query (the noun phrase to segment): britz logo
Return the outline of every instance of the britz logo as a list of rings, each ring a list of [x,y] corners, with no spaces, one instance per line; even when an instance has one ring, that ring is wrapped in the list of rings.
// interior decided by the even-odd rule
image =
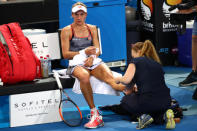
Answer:
[[[164,0],[163,7],[162,8],[164,16],[167,21],[165,22],[163,22],[163,32],[167,32],[176,31],[178,26],[178,25],[171,24],[170,21],[170,15],[171,13],[175,13],[177,11],[173,12],[175,11],[169,11],[169,9],[170,7],[178,4],[182,2],[182,0]]]

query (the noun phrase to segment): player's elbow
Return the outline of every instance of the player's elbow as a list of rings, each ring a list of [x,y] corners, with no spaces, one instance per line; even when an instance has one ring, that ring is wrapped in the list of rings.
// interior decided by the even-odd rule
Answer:
[[[71,59],[69,55],[69,53],[63,52],[63,58],[66,59]]]

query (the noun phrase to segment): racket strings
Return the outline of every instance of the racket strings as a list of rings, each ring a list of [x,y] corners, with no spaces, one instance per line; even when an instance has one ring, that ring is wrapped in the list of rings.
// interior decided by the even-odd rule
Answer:
[[[62,107],[61,114],[62,118],[65,123],[70,126],[77,126],[81,124],[82,119],[82,115],[79,109],[72,101],[68,100],[63,100],[61,103],[61,109]]]

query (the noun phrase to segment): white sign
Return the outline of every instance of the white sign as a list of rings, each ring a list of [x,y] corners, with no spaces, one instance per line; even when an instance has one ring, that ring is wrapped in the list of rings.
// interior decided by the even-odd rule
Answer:
[[[32,46],[32,48],[37,57],[40,58],[40,56],[45,57],[48,55],[49,55],[50,59],[59,59],[61,58],[60,53],[60,48],[59,44],[60,44],[59,42],[58,33],[50,33],[46,34],[37,34],[27,35],[28,40],[29,39]]]
[[[30,93],[13,95],[10,96],[10,126],[13,127],[21,126],[38,124],[56,122],[61,121],[61,119],[59,113],[60,92],[59,90],[53,90],[51,91],[46,91]]]
[[[49,52],[49,56],[50,54],[51,59],[61,59],[61,54],[60,49],[61,51],[60,44],[58,34],[59,33],[48,33],[47,36],[47,41]]]
[[[45,57],[47,56],[45,55],[49,55],[47,40],[47,35],[45,34],[38,34],[36,35],[29,35],[27,36],[30,41],[30,42],[32,46],[32,48],[37,57],[40,58],[40,56]]]

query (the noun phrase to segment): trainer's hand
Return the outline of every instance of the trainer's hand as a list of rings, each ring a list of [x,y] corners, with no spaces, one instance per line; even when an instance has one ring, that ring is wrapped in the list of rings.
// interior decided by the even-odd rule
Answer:
[[[134,85],[133,90],[134,92],[138,92],[138,89],[136,85]]]
[[[189,14],[195,12],[197,12],[195,11],[191,8],[190,9],[180,10],[176,13],[185,14]],[[195,5],[194,8],[196,8],[197,11],[197,7],[197,5],[196,7]]]
[[[88,56],[91,55],[96,55],[96,47],[92,46],[88,47],[85,49],[86,56],[87,54]]]
[[[125,95],[129,95],[133,93],[138,92],[137,86],[136,85],[131,88],[125,88],[123,91],[123,92]]]
[[[123,92],[125,95],[129,95],[134,92],[133,91],[132,89],[124,89]]]
[[[84,66],[89,67],[90,67],[94,64],[93,63],[94,58],[92,57],[88,57],[84,62]]]

